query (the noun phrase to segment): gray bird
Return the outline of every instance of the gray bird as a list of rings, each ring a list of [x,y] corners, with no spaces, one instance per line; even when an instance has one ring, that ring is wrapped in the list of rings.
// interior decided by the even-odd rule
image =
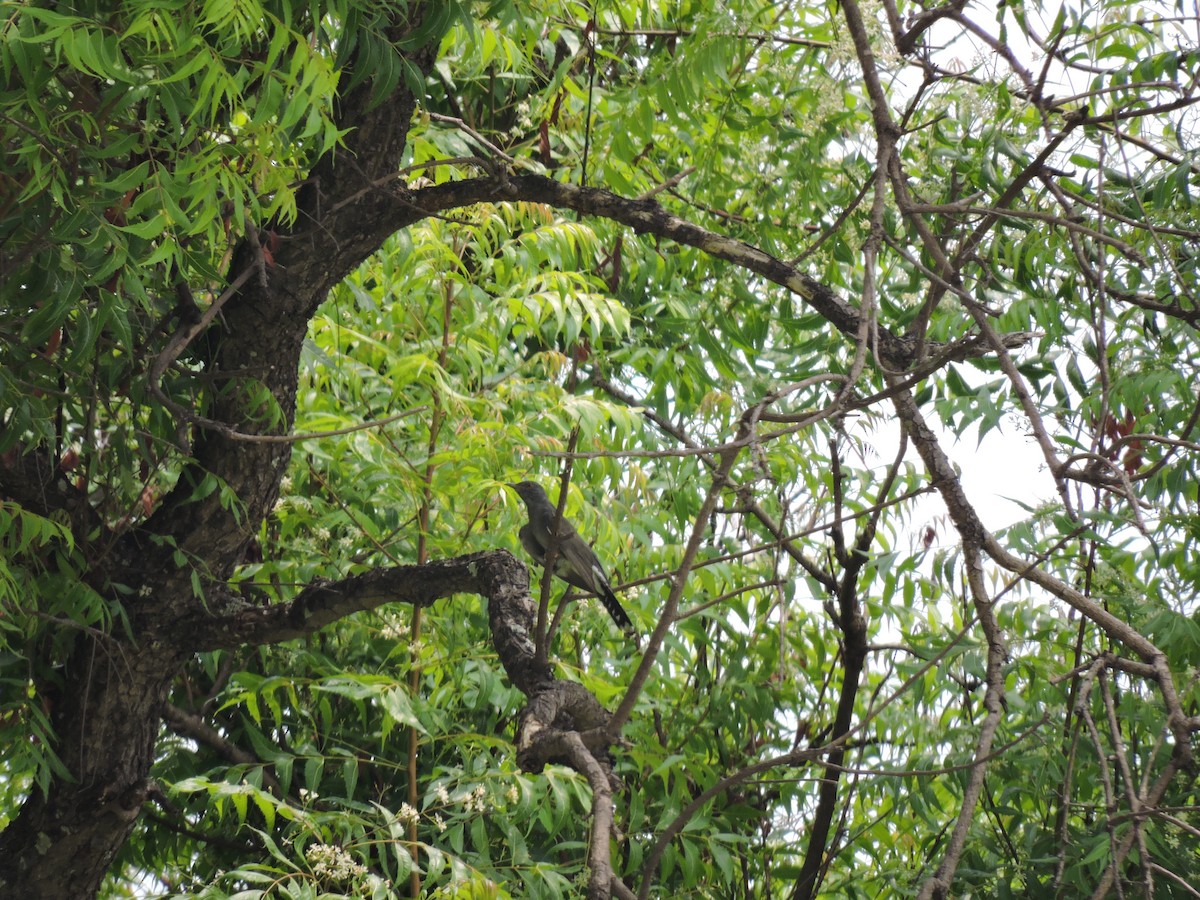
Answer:
[[[565,518],[559,522],[556,560],[553,573],[569,584],[597,595],[614,621],[625,631],[633,628],[632,622],[612,590],[607,574],[592,549]],[[537,563],[543,565],[556,515],[556,508],[549,500],[545,491],[540,484],[530,481],[509,484],[525,503],[530,521],[519,530],[519,538],[524,548]]]

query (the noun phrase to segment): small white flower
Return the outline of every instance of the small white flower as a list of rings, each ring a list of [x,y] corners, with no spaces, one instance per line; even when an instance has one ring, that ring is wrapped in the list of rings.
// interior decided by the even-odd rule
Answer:
[[[436,788],[435,797],[438,803],[442,805],[449,805],[450,799],[449,793],[444,785],[440,785]]]
[[[477,785],[473,791],[469,792],[462,797],[464,808],[468,811],[484,812],[488,809],[487,796],[487,791],[483,785]]]
[[[517,105],[517,129],[529,130],[533,127],[533,123],[531,115],[530,105],[528,101],[523,101]]]
[[[417,822],[419,818],[419,813],[413,806],[405,802],[401,806],[396,816],[398,820],[404,823],[409,824]]]

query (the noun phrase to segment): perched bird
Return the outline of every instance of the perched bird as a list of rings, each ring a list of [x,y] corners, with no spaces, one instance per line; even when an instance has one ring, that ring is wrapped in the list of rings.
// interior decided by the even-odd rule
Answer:
[[[606,572],[590,546],[565,518],[560,521],[557,533],[557,555],[553,573],[569,584],[597,595],[614,621],[624,630],[632,629],[633,624],[612,590]],[[519,530],[519,538],[524,548],[538,564],[544,564],[556,515],[556,508],[549,500],[545,491],[540,484],[530,481],[509,484],[525,503],[530,521]]]

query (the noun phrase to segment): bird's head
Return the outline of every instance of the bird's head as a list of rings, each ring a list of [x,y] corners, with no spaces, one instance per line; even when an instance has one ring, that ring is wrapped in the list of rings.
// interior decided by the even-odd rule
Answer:
[[[507,483],[507,485],[517,493],[526,504],[539,501],[539,500],[549,502],[544,488],[536,482],[526,480],[515,483]]]

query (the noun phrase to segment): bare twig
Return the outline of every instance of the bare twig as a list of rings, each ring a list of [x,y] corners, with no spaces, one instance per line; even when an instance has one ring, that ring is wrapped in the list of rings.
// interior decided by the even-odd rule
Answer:
[[[191,713],[169,704],[164,704],[163,719],[170,728],[179,735],[190,738],[215,751],[221,758],[230,763],[241,765],[258,765],[262,767],[263,784],[278,798],[286,796],[270,765],[228,739],[199,715]]]
[[[675,175],[648,191],[638,196],[639,201],[649,199],[658,194],[675,187],[687,177],[691,174],[695,172],[697,167],[695,165],[686,167]]]

